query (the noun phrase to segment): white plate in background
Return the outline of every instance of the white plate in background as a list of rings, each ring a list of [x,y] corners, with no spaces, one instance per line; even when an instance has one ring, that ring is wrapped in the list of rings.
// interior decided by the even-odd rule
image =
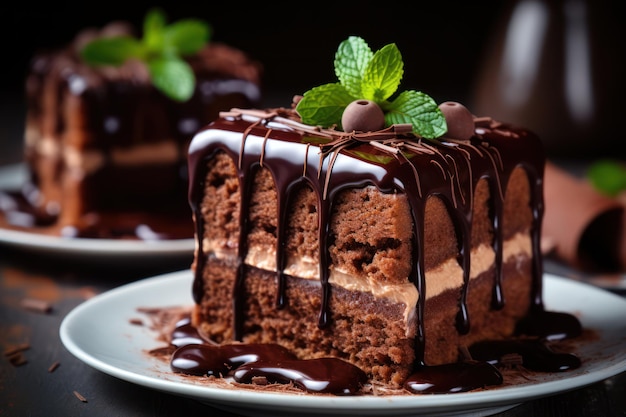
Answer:
[[[123,260],[127,258],[135,258],[143,256],[158,256],[162,259],[183,258],[187,257],[192,258],[195,242],[194,238],[182,239],[158,240],[131,240],[87,238],[67,238],[23,231],[0,228],[0,243],[13,247],[56,255],[76,257],[87,256],[93,259],[104,258],[114,260]],[[0,190],[9,190],[16,189],[26,181],[28,173],[24,164],[16,164],[0,167]]]

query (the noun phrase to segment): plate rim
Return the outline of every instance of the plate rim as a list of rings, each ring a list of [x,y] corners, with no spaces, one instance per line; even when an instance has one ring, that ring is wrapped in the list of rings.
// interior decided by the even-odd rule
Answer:
[[[43,251],[56,254],[85,255],[113,255],[119,257],[146,255],[180,256],[187,255],[191,256],[195,247],[195,237],[178,239],[146,240],[105,239],[97,238],[65,238],[61,236],[54,236],[28,231],[12,229],[0,226],[0,244],[4,244],[21,249]],[[25,163],[21,162],[13,164],[0,165],[0,190],[19,186],[27,176]]]
[[[62,253],[76,255],[92,255],[96,254],[121,256],[150,255],[158,254],[179,256],[184,255],[192,256],[195,246],[195,238],[159,240],[137,240],[82,238],[65,238],[58,236],[52,236],[23,231],[8,229],[0,227],[0,243],[24,249],[38,250],[53,253]]]
[[[373,411],[402,412],[410,411],[413,413],[463,410],[510,405],[583,387],[616,375],[626,370],[626,358],[610,363],[602,369],[552,381],[541,381],[528,385],[504,387],[489,390],[450,394],[424,395],[356,396],[342,397],[324,397],[326,401],[319,401],[319,396],[255,391],[243,389],[227,389],[156,378],[148,374],[140,374],[114,366],[84,350],[74,339],[70,329],[88,310],[111,301],[123,294],[158,286],[190,288],[193,275],[191,269],[187,269],[146,278],[120,286],[100,294],[80,304],[67,314],[61,324],[59,331],[62,343],[69,352],[88,365],[102,372],[126,381],[157,390],[195,399],[206,403],[240,407],[244,403],[275,410],[314,410],[321,413],[330,411],[355,412]],[[588,293],[592,296],[612,297],[626,310],[626,300],[618,295],[598,287],[555,275],[546,273],[544,284],[567,285]],[[298,397],[298,406],[286,404],[276,405],[276,398],[283,399]],[[190,293],[189,302],[190,306],[192,302]],[[441,401],[445,395],[445,402]]]

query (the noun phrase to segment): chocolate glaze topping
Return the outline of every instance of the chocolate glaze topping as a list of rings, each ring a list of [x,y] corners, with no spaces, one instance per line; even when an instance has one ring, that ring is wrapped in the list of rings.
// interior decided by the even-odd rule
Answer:
[[[261,165],[270,170],[274,178],[278,196],[277,266],[279,282],[278,304],[285,302],[283,269],[285,256],[282,252],[289,194],[296,185],[305,182],[316,192],[318,200],[319,230],[319,263],[322,303],[319,315],[319,327],[327,326],[331,321],[328,242],[330,217],[335,195],[342,190],[351,187],[376,186],[382,193],[403,192],[409,201],[414,228],[414,260],[410,277],[420,295],[417,307],[416,372],[406,383],[407,390],[418,392],[451,392],[500,383],[493,370],[485,365],[455,364],[456,374],[447,367],[430,367],[424,361],[424,302],[428,289],[425,284],[423,221],[427,197],[435,195],[444,201],[453,220],[460,250],[458,259],[463,271],[464,284],[457,317],[457,327],[460,334],[468,333],[471,323],[466,304],[470,265],[470,246],[473,194],[479,180],[486,177],[491,191],[496,277],[493,290],[493,309],[502,308],[505,302],[501,288],[503,239],[502,222],[504,191],[514,168],[520,166],[526,170],[531,186],[531,202],[533,218],[530,232],[533,244],[532,265],[533,282],[531,312],[523,329],[527,336],[548,339],[561,335],[574,336],[580,333],[580,323],[569,315],[552,315],[544,310],[542,295],[542,267],[539,241],[543,211],[543,172],[545,160],[537,137],[528,131],[499,123],[489,118],[474,118],[475,134],[466,141],[443,137],[438,140],[427,140],[412,135],[410,126],[396,125],[381,131],[365,133],[347,133],[300,124],[296,113],[286,108],[263,111],[233,109],[198,133],[189,148],[189,202],[195,214],[197,239],[202,239],[204,228],[200,208],[206,173],[206,161],[221,150],[231,157],[238,169],[241,193],[240,218],[241,233],[237,252],[238,280],[233,297],[235,337],[241,341],[243,320],[242,313],[246,301],[242,291],[244,264],[247,249],[246,226],[252,175]],[[200,303],[203,293],[202,273],[207,256],[199,244],[193,294],[196,303]],[[457,376],[460,371],[474,375],[459,387],[449,383],[453,373]],[[430,379],[433,373],[438,375],[428,388],[424,389],[423,378]],[[546,328],[538,323],[549,316],[551,324]]]

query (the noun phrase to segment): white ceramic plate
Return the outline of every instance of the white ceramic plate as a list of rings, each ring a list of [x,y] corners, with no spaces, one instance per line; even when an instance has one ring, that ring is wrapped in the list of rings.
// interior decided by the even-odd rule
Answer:
[[[169,259],[174,258],[188,257],[192,258],[195,242],[193,238],[187,239],[157,240],[153,241],[76,238],[65,238],[0,228],[0,243],[20,248],[53,254],[65,255],[74,257],[79,256],[100,257],[121,259],[130,257],[134,258],[145,255],[152,256],[156,255],[160,257]],[[8,165],[0,168],[0,189],[11,189],[24,183],[27,177],[27,173],[24,164]]]
[[[21,164],[14,164],[10,165],[0,166],[0,189],[5,189],[14,187],[18,186],[22,184],[26,181],[27,177],[27,173],[26,166],[20,163]]]
[[[582,360],[582,367],[566,373],[544,374],[527,383],[484,391],[441,395],[336,397],[260,392],[250,390],[218,388],[196,382],[170,371],[168,364],[147,354],[147,350],[163,346],[148,327],[130,324],[130,320],[141,316],[136,309],[140,307],[178,307],[191,306],[192,272],[187,270],[154,277],[128,284],[97,296],[78,306],[65,317],[60,328],[61,339],[66,348],[79,359],[102,372],[139,385],[181,396],[190,397],[226,410],[250,416],[325,416],[329,415],[356,416],[376,415],[395,416],[484,416],[503,411],[530,399],[546,396],[587,385],[615,375],[626,370],[626,299],[601,289],[546,273],[544,284],[544,298],[547,309],[572,313],[579,317],[584,327],[598,332],[598,339],[578,345],[575,352]]]
[[[14,247],[48,253],[72,256],[87,256],[91,259],[95,257],[120,258],[144,256],[157,256],[171,258],[188,257],[192,258],[195,243],[194,239],[157,240],[153,241],[101,239],[77,238],[65,238],[11,230],[0,228],[0,242]]]

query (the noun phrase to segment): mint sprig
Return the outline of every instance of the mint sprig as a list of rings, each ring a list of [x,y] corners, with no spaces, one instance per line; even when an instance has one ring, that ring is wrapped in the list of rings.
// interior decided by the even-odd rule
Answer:
[[[207,23],[196,19],[182,19],[168,25],[165,14],[159,9],[152,9],[147,13],[143,23],[143,36],[140,40],[131,36],[118,36],[98,38],[85,45],[80,52],[81,58],[88,64],[94,66],[103,66],[108,65],[119,66],[130,59],[137,59],[146,63],[152,81],[155,87],[169,97],[177,101],[186,101],[192,96],[195,89],[195,76],[193,70],[183,57],[195,54],[208,42],[211,34],[211,28]]]
[[[447,130],[447,125],[443,114],[434,100],[426,94],[411,90],[403,92],[394,99],[390,99],[399,87],[403,74],[403,63],[401,54],[395,44],[389,44],[374,53],[361,37],[351,36],[340,44],[336,53],[334,62],[335,72],[339,82],[326,84],[311,89],[304,93],[296,108],[303,123],[328,128],[335,126],[341,127],[341,118],[344,110],[352,101],[360,99],[371,100],[378,104],[385,114],[385,128],[395,124],[411,124],[416,135],[429,139],[433,139],[443,135]]]
[[[626,191],[626,164],[607,159],[603,159],[592,163],[587,170],[587,176],[590,181],[596,190],[610,197],[615,197],[623,191]]]

